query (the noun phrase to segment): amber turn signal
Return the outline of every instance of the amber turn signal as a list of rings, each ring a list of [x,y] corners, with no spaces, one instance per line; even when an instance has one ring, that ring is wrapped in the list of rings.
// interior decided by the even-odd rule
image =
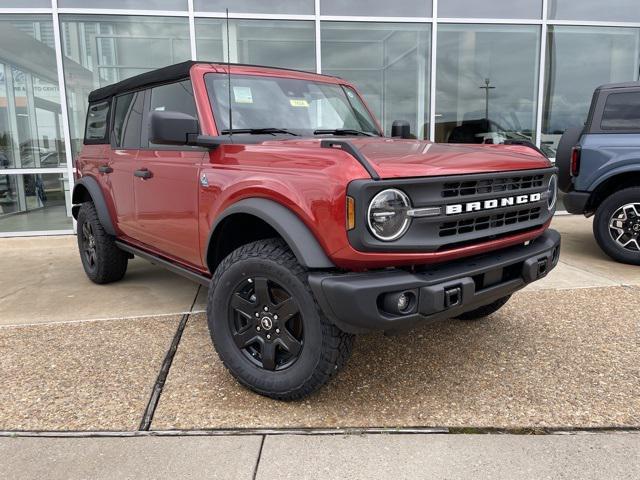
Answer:
[[[355,202],[352,197],[346,196],[346,230],[352,230],[355,226]]]

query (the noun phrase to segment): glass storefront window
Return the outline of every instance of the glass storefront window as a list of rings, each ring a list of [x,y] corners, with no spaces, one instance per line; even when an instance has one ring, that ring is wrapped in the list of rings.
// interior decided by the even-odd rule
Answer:
[[[62,123],[62,115],[53,37],[53,25],[51,16],[41,15],[2,15],[0,19],[0,233],[18,231],[66,230],[73,228],[69,206],[66,159]],[[59,169],[59,173],[35,174],[21,174],[19,169],[42,169]]]
[[[78,8],[123,9],[127,10],[131,9],[146,10],[186,11],[188,7],[187,0],[109,0],[109,3],[102,0],[58,0],[58,7],[63,8]]]
[[[428,127],[430,26],[426,24],[394,23],[322,22],[321,27],[322,49],[322,71],[326,74],[339,76],[353,82],[365,98],[369,106],[381,122],[385,134],[390,135],[392,120],[405,120],[410,122],[412,133],[419,138],[428,137]]]
[[[62,128],[62,122],[53,37],[53,28],[51,18],[47,16],[2,16],[0,20],[0,109],[0,169],[13,168],[22,168],[59,167],[66,165]]]
[[[83,141],[87,104],[87,98],[90,91],[150,70],[190,59],[188,19],[171,17],[129,16],[60,15],[65,81],[73,155],[79,152]]]
[[[0,233],[54,230],[72,230],[72,220],[67,207],[69,203],[69,189],[67,175],[63,173],[39,174],[4,174],[0,170]]]
[[[542,0],[492,0],[487,2],[483,2],[476,0],[447,0],[438,2],[438,13],[439,17],[460,18],[505,18],[514,19],[518,18],[527,19],[537,19],[541,18],[542,12]]]
[[[540,26],[484,25],[452,25],[440,25],[438,33],[438,45],[436,99],[436,124],[435,141],[440,142],[467,143],[501,143],[508,139],[514,139],[535,141],[535,125],[538,76],[538,56],[540,37]]]
[[[51,8],[51,0],[0,0],[0,8]]]
[[[234,0],[232,3],[227,0],[194,0],[194,10],[205,12],[224,12],[228,8],[231,13],[257,13],[280,14],[314,14],[314,0],[308,0]]]
[[[548,19],[602,21],[636,22],[640,21],[640,8],[637,0],[549,0],[548,9]]]
[[[431,0],[405,0],[398,2],[394,2],[386,0],[321,0],[320,4],[321,14],[325,15],[346,16],[366,16],[409,17],[431,17],[432,13],[432,4]]]
[[[594,89],[600,85],[608,83],[638,80],[640,37],[640,29],[632,28],[600,27],[549,26],[547,45],[545,75],[545,94],[541,137],[542,145],[551,156],[555,156],[555,149],[564,130],[570,127],[581,126],[586,120]]]
[[[230,52],[230,62],[272,66],[312,71],[316,70],[315,57],[315,27],[313,21],[230,20],[229,25]],[[213,61],[226,61],[226,21],[222,19],[196,19],[196,41],[198,58]]]

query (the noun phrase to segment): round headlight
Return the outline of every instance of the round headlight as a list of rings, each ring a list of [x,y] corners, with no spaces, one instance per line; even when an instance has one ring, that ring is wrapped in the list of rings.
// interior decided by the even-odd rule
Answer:
[[[395,189],[388,189],[380,192],[370,202],[367,214],[367,219],[369,228],[372,234],[377,238],[384,241],[390,241],[395,240],[402,236],[407,230],[410,223],[410,219],[407,215],[407,211],[410,207],[410,202],[408,196],[402,191]]]
[[[557,198],[557,177],[555,173],[550,177],[547,191],[547,195],[548,209],[552,210],[555,206]]]

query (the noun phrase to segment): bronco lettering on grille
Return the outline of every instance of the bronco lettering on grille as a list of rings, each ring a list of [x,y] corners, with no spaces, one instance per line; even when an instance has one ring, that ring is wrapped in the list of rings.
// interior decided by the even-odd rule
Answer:
[[[542,193],[538,192],[539,193],[526,194],[515,196],[471,202],[460,204],[452,204],[444,206],[446,215],[450,215],[499,208],[530,203],[540,201],[542,197]]]

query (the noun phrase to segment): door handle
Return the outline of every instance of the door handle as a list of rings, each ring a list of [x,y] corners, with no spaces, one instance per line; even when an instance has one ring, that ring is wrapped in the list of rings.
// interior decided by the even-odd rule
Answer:
[[[108,174],[113,172],[113,169],[108,165],[102,165],[98,167],[99,172],[104,174]]]
[[[134,172],[134,176],[144,179],[148,179],[152,177],[152,172],[147,169],[139,169],[141,170],[137,170]]]

